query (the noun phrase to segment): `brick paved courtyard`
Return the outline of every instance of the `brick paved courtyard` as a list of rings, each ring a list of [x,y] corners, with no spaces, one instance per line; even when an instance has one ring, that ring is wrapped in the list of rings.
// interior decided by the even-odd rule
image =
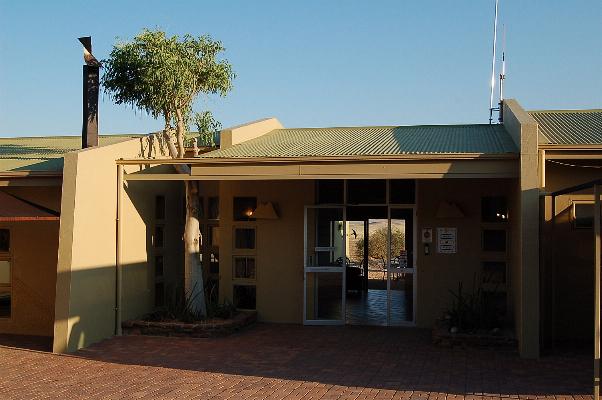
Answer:
[[[0,347],[0,399],[123,399],[136,398],[159,399],[398,399],[436,400],[441,399],[492,400],[498,398],[555,399],[590,399],[591,361],[587,355],[570,355],[547,357],[539,361],[520,360],[514,352],[482,349],[455,349],[439,348],[430,344],[429,331],[372,327],[312,327],[259,324],[242,333],[222,339],[200,339],[145,337],[119,337],[99,343],[72,356],[59,356],[41,352]]]

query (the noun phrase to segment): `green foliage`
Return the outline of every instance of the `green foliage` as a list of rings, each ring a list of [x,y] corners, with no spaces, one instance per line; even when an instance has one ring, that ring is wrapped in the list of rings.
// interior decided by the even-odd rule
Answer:
[[[210,111],[205,111],[201,113],[195,113],[192,119],[194,124],[195,124],[199,134],[199,144],[204,146],[208,146],[212,147],[215,146],[215,141],[214,139],[216,134],[221,128],[221,123],[215,119]]]
[[[207,313],[209,318],[215,318],[228,319],[233,317],[236,312],[236,308],[232,302],[227,299],[222,303],[216,302],[212,302],[208,304]]]
[[[176,320],[189,323],[203,319],[202,313],[194,309],[193,305],[196,298],[202,292],[196,290],[196,283],[191,292],[191,294],[182,289],[176,290],[166,297],[166,304],[163,318]]]
[[[380,260],[385,267],[388,255],[387,245],[388,237],[388,228],[384,227],[370,233],[369,240],[369,257]],[[400,253],[401,251],[405,249],[405,234],[399,228],[393,228],[391,234],[391,256],[394,257]],[[364,246],[365,237],[355,243],[356,249],[358,252],[359,256],[363,258]]]
[[[129,41],[118,42],[112,50],[108,59],[103,60],[104,71],[101,83],[105,92],[118,104],[125,104],[145,111],[156,118],[163,116],[167,132],[172,125],[176,126],[179,143],[183,142],[184,131],[192,118],[199,122],[205,134],[218,126],[209,113],[201,113],[199,117],[193,116],[193,103],[200,94],[225,96],[231,89],[235,75],[228,61],[218,59],[225,49],[220,41],[216,41],[207,35],[196,37],[185,35],[181,38],[174,36],[169,37],[163,31],[146,29]]]
[[[468,293],[464,291],[462,282],[459,282],[457,291],[449,290],[453,297],[451,307],[445,312],[447,319],[448,328],[455,327],[461,332],[472,332],[485,329],[500,328],[502,321],[498,311],[492,302],[488,301],[486,294],[481,285],[476,283],[476,274],[475,276],[472,291]]]

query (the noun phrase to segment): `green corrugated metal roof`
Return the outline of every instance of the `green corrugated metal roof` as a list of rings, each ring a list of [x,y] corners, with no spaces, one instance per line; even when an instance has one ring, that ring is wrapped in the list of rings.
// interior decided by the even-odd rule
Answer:
[[[477,124],[473,125],[439,125],[364,127],[309,128],[277,129],[257,138],[226,148],[203,154],[201,158],[253,158],[276,157],[326,157],[349,156],[373,156],[423,154],[493,154],[516,153],[517,149],[511,138],[502,125]]]
[[[547,143],[552,144],[567,145],[590,144],[602,144],[602,109],[596,109],[594,110],[553,110],[531,111],[529,113],[537,122],[539,127],[539,131]]]
[[[47,172],[61,171],[63,167],[63,158],[66,153],[77,150],[81,148],[81,136],[49,136],[47,137],[28,137],[0,138],[0,171],[40,171]],[[104,135],[99,137],[101,146],[120,142],[140,135]]]

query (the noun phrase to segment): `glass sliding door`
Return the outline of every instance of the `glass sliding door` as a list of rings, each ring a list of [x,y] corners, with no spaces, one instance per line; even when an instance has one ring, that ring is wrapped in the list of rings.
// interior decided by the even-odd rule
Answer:
[[[387,273],[388,305],[388,325],[413,325],[415,320],[414,314],[415,306],[415,233],[414,207],[389,207],[389,229],[388,246],[389,252]]]
[[[343,207],[337,206],[306,206],[305,210],[304,271],[304,308],[303,312],[305,324],[324,325],[345,324],[345,272],[350,260],[346,257],[346,236],[345,211]]]

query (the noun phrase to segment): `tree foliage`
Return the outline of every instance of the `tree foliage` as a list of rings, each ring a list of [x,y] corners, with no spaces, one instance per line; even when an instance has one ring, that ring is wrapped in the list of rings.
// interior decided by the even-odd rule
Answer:
[[[375,259],[380,260],[383,264],[383,268],[386,264],[388,255],[387,244],[388,229],[384,227],[378,229],[375,231],[370,233],[369,238],[369,257]],[[402,250],[405,250],[405,234],[399,228],[393,228],[391,233],[391,258],[398,256]],[[363,257],[364,249],[364,243],[365,237],[355,243],[356,248],[360,256]]]
[[[129,41],[118,42],[114,47],[108,59],[103,60],[104,72],[102,79],[103,88],[117,104],[125,104],[143,110],[155,118],[164,117],[166,133],[170,133],[175,126],[178,145],[178,157],[184,157],[184,136],[192,119],[206,122],[203,128],[213,129],[217,127],[210,112],[193,114],[193,103],[200,94],[225,96],[231,89],[234,75],[232,68],[227,60],[220,60],[219,57],[225,49],[220,41],[216,41],[207,35],[196,37],[187,34],[181,38],[174,36],[169,37],[163,31],[146,29]]]

